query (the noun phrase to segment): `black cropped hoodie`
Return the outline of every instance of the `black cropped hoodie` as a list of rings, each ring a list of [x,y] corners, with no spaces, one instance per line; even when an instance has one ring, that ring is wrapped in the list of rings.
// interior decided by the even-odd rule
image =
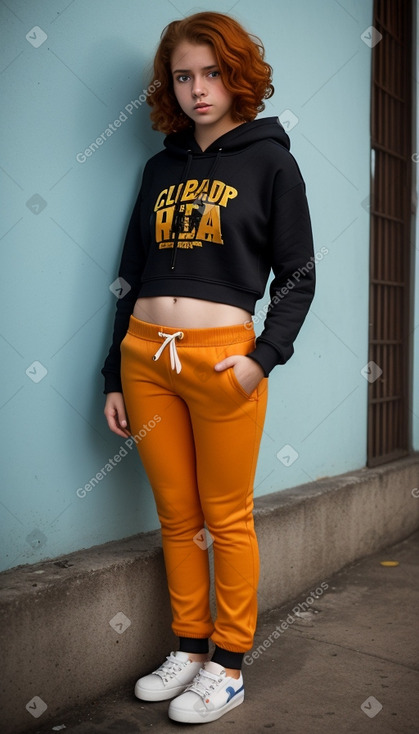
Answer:
[[[120,344],[126,333],[137,297],[166,296],[191,297],[238,306],[254,314],[255,302],[263,296],[271,269],[274,276],[270,285],[270,304],[263,310],[264,328],[249,356],[260,364],[266,377],[275,365],[285,363],[293,353],[293,343],[303,323],[314,295],[315,275],[312,232],[304,182],[298,165],[290,152],[289,138],[277,118],[269,117],[242,124],[217,139],[203,152],[195,141],[192,129],[166,136],[165,149],[152,157],[145,166],[140,190],[128,227],[119,270],[122,297],[118,298],[112,343],[102,371],[105,378],[105,393],[113,391],[122,392],[120,373]]]

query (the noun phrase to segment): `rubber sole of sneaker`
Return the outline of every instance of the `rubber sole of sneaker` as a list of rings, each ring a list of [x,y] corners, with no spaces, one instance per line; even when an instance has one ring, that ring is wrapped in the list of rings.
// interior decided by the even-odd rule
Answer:
[[[170,705],[168,713],[169,718],[175,721],[183,723],[208,723],[216,720],[239,705],[244,702],[244,691],[235,696],[233,699],[220,709],[214,710],[202,715],[195,711],[177,710],[175,706]]]
[[[156,691],[144,689],[136,683],[134,693],[137,698],[141,700],[148,701],[155,701],[153,702],[168,700],[176,697],[183,693],[188,684],[174,688],[166,690],[156,690]]]

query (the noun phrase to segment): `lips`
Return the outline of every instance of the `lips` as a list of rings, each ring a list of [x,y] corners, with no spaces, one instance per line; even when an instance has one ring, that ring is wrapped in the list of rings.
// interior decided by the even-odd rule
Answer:
[[[205,109],[207,109],[212,106],[211,105],[204,103],[197,103],[199,104],[195,105],[194,110]]]

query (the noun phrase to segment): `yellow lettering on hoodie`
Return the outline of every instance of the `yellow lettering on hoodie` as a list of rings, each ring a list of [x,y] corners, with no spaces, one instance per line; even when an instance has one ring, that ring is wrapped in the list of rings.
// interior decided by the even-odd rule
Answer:
[[[203,194],[208,192],[209,181],[208,179],[204,179],[201,183],[195,195],[197,199],[198,198]]]
[[[223,195],[219,202],[219,205],[225,207],[227,206],[228,200],[237,197],[238,193],[237,189],[231,186],[226,185],[225,188]]]
[[[154,211],[158,211],[162,207],[175,203],[178,199],[183,189],[184,183],[182,182],[176,186],[174,185],[170,186],[169,189],[163,189],[158,196],[154,207]],[[176,192],[175,196],[172,195]]]
[[[161,249],[172,245],[174,238],[185,243],[189,240],[193,243],[192,247],[197,246],[198,241],[209,243],[223,244],[220,207],[226,207],[230,200],[238,196],[238,190],[217,179],[213,180],[205,179],[201,180],[193,179],[188,180],[162,190],[158,196],[154,208],[155,214],[155,239]],[[173,220],[176,211],[176,221]]]
[[[221,233],[220,213],[220,209],[218,205],[206,205],[202,218],[200,222],[196,237],[196,239],[200,239],[213,242],[217,244],[224,244]]]
[[[167,189],[163,189],[158,196],[154,207],[154,211],[156,211],[165,205],[165,194],[167,193]]]
[[[212,183],[211,188],[208,194],[208,201],[215,204],[221,197],[223,192],[226,187],[226,184],[218,180],[214,180]]]
[[[170,186],[167,192],[166,202],[166,206],[172,205],[172,204],[176,203],[176,198],[171,198],[173,197],[173,193],[175,189],[175,185],[171,185],[173,186]]]
[[[156,242],[159,242],[170,239],[174,209],[174,207],[167,207],[156,212],[155,229],[155,234]]]
[[[193,179],[189,179],[185,184],[185,186],[182,197],[181,196],[181,201],[185,201],[196,198],[195,197],[195,193],[198,186],[198,181]]]

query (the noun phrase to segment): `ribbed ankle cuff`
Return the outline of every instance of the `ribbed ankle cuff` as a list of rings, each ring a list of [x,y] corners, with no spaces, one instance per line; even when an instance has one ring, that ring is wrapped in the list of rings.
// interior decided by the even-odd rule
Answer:
[[[208,653],[209,649],[208,638],[197,638],[179,637],[179,647],[180,651],[201,654]]]
[[[243,658],[245,653],[232,652],[216,646],[214,653],[212,657],[212,661],[221,665],[225,668],[229,668],[241,670]]]

